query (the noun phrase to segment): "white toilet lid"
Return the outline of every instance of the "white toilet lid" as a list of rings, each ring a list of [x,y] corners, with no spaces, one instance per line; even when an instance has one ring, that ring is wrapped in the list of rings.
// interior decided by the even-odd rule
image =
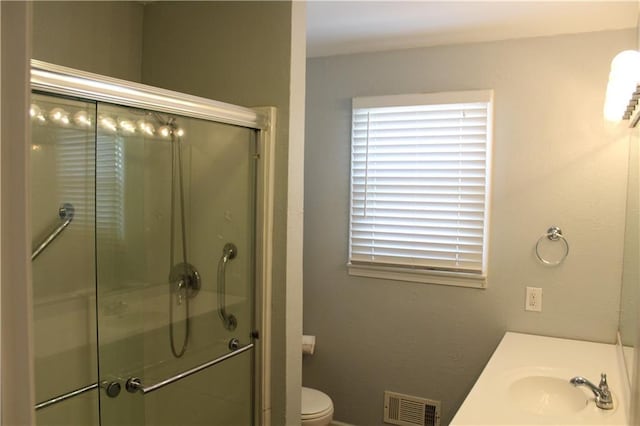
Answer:
[[[315,389],[302,387],[301,410],[303,416],[308,416],[328,412],[326,411],[332,410],[333,406],[331,399],[324,393]]]

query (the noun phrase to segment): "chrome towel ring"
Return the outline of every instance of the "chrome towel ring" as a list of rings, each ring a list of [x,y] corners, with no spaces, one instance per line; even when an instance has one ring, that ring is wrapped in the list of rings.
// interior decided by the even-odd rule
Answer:
[[[556,226],[552,226],[547,230],[546,234],[542,235],[538,240],[535,247],[535,253],[538,259],[543,263],[550,266],[555,266],[560,264],[565,260],[569,253],[569,244],[565,237],[564,237],[560,228]],[[565,247],[564,252],[558,261],[551,261],[544,258],[540,253],[540,246],[541,242],[543,242],[545,238],[549,240],[554,242],[559,241],[563,243]]]

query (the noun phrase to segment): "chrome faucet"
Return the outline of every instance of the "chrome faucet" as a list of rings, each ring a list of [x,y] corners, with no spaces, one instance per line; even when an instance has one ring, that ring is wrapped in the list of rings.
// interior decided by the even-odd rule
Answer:
[[[570,383],[575,386],[585,385],[594,393],[595,397],[596,407],[606,410],[613,409],[613,399],[607,383],[606,373],[601,373],[601,379],[598,387],[582,376],[577,376],[570,379]]]

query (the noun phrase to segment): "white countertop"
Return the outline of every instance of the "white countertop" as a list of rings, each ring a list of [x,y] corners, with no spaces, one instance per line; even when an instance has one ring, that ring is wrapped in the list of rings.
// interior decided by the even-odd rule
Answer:
[[[491,425],[627,425],[627,406],[624,400],[626,381],[623,367],[619,361],[616,345],[547,337],[507,332],[452,421],[450,426]],[[564,387],[571,377],[583,376],[598,386],[601,371],[606,373],[610,389],[613,393],[615,408],[611,410],[603,410],[596,407],[593,393],[585,387]],[[544,392],[536,393],[536,383],[551,384]],[[573,407],[569,409],[565,401],[573,401]],[[565,394],[572,398],[562,399]],[[576,394],[580,390],[584,395]]]

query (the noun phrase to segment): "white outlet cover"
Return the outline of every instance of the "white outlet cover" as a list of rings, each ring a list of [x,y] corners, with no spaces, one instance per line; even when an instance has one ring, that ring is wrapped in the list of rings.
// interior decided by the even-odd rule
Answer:
[[[526,287],[525,308],[526,311],[542,312],[542,288],[534,287]]]

